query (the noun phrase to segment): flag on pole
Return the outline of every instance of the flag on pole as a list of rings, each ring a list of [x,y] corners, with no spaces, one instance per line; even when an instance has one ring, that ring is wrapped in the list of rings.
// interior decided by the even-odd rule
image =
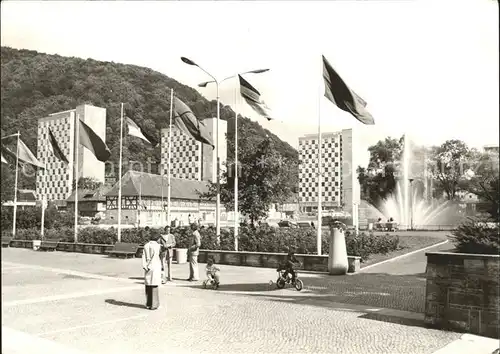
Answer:
[[[216,148],[214,144],[213,139],[210,135],[206,126],[203,122],[198,120],[186,104],[176,97],[174,97],[173,111],[174,117],[174,123],[178,128],[189,136],[196,140],[201,142],[212,146],[212,148]]]
[[[260,115],[268,119],[268,120],[272,120],[270,108],[266,104],[261,98],[259,91],[252,86],[249,82],[245,80],[242,76],[238,75],[240,83],[240,92],[242,96],[249,105]]]
[[[104,162],[108,160],[111,155],[111,153],[105,142],[87,125],[83,121],[79,120],[79,140],[80,144],[84,146],[92,152],[99,161]]]
[[[19,137],[19,145],[17,149],[16,145],[18,139],[17,134],[4,138],[2,144],[2,150],[5,154],[10,156],[15,159],[16,155],[15,151],[18,151],[17,159],[18,158],[20,163],[28,164],[38,169],[45,169],[45,165],[39,161],[24,143]],[[5,146],[5,140],[13,143],[14,147],[9,147]]]
[[[126,117],[127,124],[128,128],[128,134],[139,138],[147,142],[153,146],[151,147],[156,147],[158,143],[157,139],[153,136],[149,134],[148,133],[144,128],[139,125],[129,117]]]
[[[62,151],[57,141],[50,128],[49,129],[49,136],[50,142],[52,146],[53,152],[55,156],[56,157],[67,164],[69,164],[69,162],[68,160]]]
[[[325,85],[325,97],[341,109],[351,114],[363,124],[372,125],[374,124],[374,119],[370,113],[365,108],[367,103],[346,85],[346,84],[333,68],[323,55],[323,74]]]

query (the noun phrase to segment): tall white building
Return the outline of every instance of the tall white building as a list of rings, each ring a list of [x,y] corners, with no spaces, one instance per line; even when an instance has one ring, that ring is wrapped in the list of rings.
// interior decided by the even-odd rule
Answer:
[[[46,165],[46,169],[38,173],[36,183],[36,192],[39,199],[44,198],[49,201],[65,201],[71,193],[74,179],[75,143],[75,127],[76,119],[80,119],[91,128],[105,141],[106,125],[106,109],[89,105],[81,105],[72,110],[51,114],[47,117],[38,118],[38,137],[37,158]],[[84,177],[92,177],[101,182],[105,182],[105,164],[97,160],[95,156],[87,149],[80,145],[78,149],[78,174],[79,178]],[[49,136],[49,127],[52,132],[60,148],[68,160],[69,164],[62,162],[54,155]]]
[[[209,145],[199,142],[188,136],[173,125],[171,140],[172,144],[171,151],[171,177],[191,180],[204,181],[215,181],[216,171],[216,149],[212,149]],[[224,167],[224,163],[227,159],[227,146],[226,142],[227,122],[219,120],[219,154],[221,169],[221,174]],[[161,162],[160,173],[168,174],[168,128],[161,131]],[[210,118],[203,121],[208,128],[209,134],[213,137],[216,133],[216,118]]]
[[[356,171],[359,161],[355,147],[356,145],[352,128],[336,132],[322,133],[322,167],[323,171],[322,188],[322,206],[323,210],[343,209],[353,215],[353,204],[360,205],[360,188]],[[299,138],[299,193],[300,207],[307,212],[317,211],[318,203],[318,145],[319,141],[318,134],[309,134]]]

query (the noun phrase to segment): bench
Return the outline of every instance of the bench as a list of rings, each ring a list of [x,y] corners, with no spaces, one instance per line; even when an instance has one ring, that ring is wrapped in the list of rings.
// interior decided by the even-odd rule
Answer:
[[[11,237],[2,237],[1,240],[1,246],[4,247],[9,247],[10,245],[10,243],[12,239]]]
[[[135,257],[139,247],[139,245],[134,243],[127,243],[117,242],[112,250],[105,252],[110,256],[114,256],[118,257],[123,256],[126,258],[131,257]]]
[[[40,245],[39,247],[39,251],[55,251],[60,240],[58,239],[44,239],[46,240],[42,240]]]

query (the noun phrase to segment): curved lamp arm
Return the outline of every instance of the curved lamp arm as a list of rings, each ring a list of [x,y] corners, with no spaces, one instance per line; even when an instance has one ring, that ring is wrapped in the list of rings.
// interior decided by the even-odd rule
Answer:
[[[256,69],[258,70],[254,70],[248,71],[230,76],[225,78],[219,82],[219,84],[231,78],[233,78],[239,75],[248,74],[252,73],[253,74],[257,74],[269,71],[271,69]],[[214,80],[202,82],[203,83],[198,84],[199,87],[206,87],[209,83],[216,82],[215,79]]]
[[[189,65],[196,66],[206,73],[209,76],[214,80],[209,82],[217,82],[218,83],[217,79],[203,68],[192,60],[186,57],[181,57],[181,60],[185,63]]]

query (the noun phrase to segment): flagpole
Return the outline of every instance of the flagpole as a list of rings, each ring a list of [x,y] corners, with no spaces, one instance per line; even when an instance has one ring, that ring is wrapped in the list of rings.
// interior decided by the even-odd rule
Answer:
[[[17,207],[17,198],[18,178],[19,152],[19,147],[20,133],[18,130],[17,134],[16,155],[16,159],[15,180],[14,200],[13,213],[13,228],[12,233],[13,237],[15,237],[16,231],[16,227]]]
[[[172,128],[173,106],[173,97],[174,93],[173,89],[171,89],[170,112],[169,122],[168,139],[168,161],[167,166],[168,170],[167,189],[167,226],[171,226],[171,169],[171,132]]]
[[[45,202],[46,196],[44,193],[42,196],[42,206],[41,225],[41,238],[43,241],[44,231],[45,211]],[[41,186],[42,184],[42,189],[45,184],[46,176],[46,168],[48,162],[46,158],[45,166],[44,170],[42,172],[42,181]]]
[[[161,223],[162,225],[164,218],[163,220],[164,204],[164,174],[163,170],[160,170],[161,184],[161,204],[160,208],[161,212]]]
[[[118,179],[119,183],[118,198],[118,225],[117,242],[121,242],[121,217],[122,185],[121,181],[122,173],[122,166],[123,132],[123,114],[124,106],[122,102],[121,104],[120,129],[120,139],[119,162],[119,174]]]
[[[318,203],[317,238],[317,254],[320,255],[322,254],[322,143],[321,120],[321,81],[318,87]]]
[[[140,220],[142,205],[142,177],[140,182],[139,199],[139,226],[140,224]]]
[[[80,118],[78,114],[76,114],[75,129],[75,155],[74,160],[75,182],[76,180],[75,187],[75,206],[74,211],[75,215],[74,226],[74,242],[77,243],[78,239],[78,187],[79,167],[78,169],[79,159],[78,153],[79,151],[79,128]]]
[[[238,195],[238,115],[236,107],[237,107],[237,89],[234,90],[235,96],[235,146],[234,169],[234,227],[234,243],[235,251],[238,251],[239,224],[238,201],[239,196]]]

